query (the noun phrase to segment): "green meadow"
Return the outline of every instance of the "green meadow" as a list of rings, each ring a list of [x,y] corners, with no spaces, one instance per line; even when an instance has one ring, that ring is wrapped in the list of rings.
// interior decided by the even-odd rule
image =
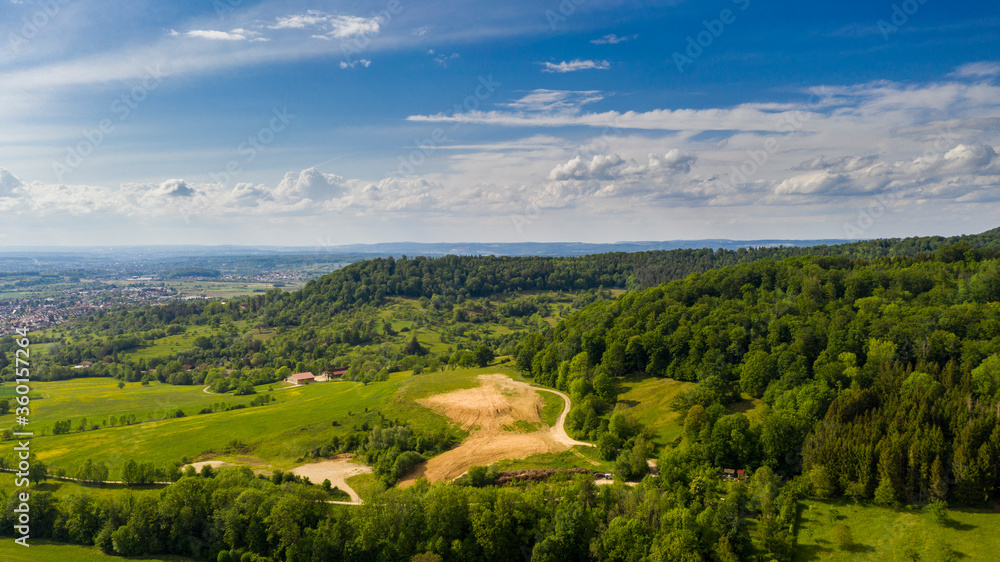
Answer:
[[[28,548],[15,544],[13,539],[5,539],[0,542],[0,560],[8,561],[27,562],[105,562],[115,560],[139,560],[169,562],[175,562],[188,561],[193,559],[176,556],[123,557],[105,555],[98,548],[73,545],[38,539],[30,539]]]
[[[532,469],[560,469],[581,468],[594,471],[605,472],[612,472],[614,462],[605,461],[599,457],[595,447],[576,446],[571,449],[557,453],[547,453],[534,455],[521,459],[510,459],[499,461],[493,464],[498,471],[512,471]]]
[[[550,392],[538,392],[542,399],[544,404],[541,413],[542,420],[549,426],[554,426],[559,416],[563,411],[565,402],[561,397]]]
[[[628,412],[644,425],[654,431],[656,436],[654,442],[659,445],[667,445],[672,443],[683,434],[683,427],[679,422],[680,414],[670,408],[671,400],[681,392],[694,387],[695,383],[686,382],[663,378],[647,378],[643,379],[628,379],[620,385],[619,403],[629,406]]]
[[[139,382],[127,383],[123,389],[118,389],[118,381],[110,378],[87,378],[53,382],[36,382],[32,384],[32,423],[35,429],[45,428],[51,432],[54,421],[71,420],[75,429],[81,418],[86,418],[89,424],[101,424],[111,416],[133,413],[138,421],[161,418],[180,409],[188,415],[192,415],[215,402],[223,401],[229,404],[248,403],[252,397],[238,397],[231,395],[205,394],[200,386],[179,386],[153,382],[148,386],[142,386]],[[6,425],[12,423],[12,418],[0,418],[0,424]]]
[[[155,357],[169,356],[195,348],[194,341],[199,336],[210,336],[214,333],[212,328],[205,326],[187,326],[187,330],[183,333],[168,336],[151,341],[148,345],[133,349],[121,355],[133,360],[148,359]]]
[[[64,499],[73,495],[88,495],[97,498],[121,497],[122,494],[127,493],[138,496],[143,495],[151,495],[156,496],[164,486],[160,485],[155,485],[136,487],[129,487],[117,484],[95,485],[87,485],[75,482],[50,479],[38,484],[32,483],[30,487],[33,492],[51,492],[55,498]],[[18,489],[15,485],[15,474],[0,471],[0,496],[7,497]]]
[[[181,296],[203,296],[209,298],[235,298],[241,296],[264,293],[274,288],[278,288],[284,291],[294,291],[302,288],[305,283],[288,281],[278,286],[269,282],[244,282],[197,280],[175,281],[165,281],[166,286],[173,288],[179,292]]]
[[[805,500],[799,518],[795,561],[824,561],[968,560],[977,561],[997,560],[1000,555],[1000,519],[996,510],[951,509],[943,523],[936,522],[929,514],[914,508],[893,509],[867,505],[860,505],[844,500]],[[845,536],[851,537],[849,542],[843,540]]]

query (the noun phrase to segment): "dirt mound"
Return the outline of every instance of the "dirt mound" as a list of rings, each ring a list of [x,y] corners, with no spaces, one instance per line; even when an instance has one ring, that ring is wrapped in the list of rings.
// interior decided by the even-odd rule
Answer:
[[[470,432],[469,437],[457,447],[433,458],[421,465],[399,484],[405,487],[421,477],[431,480],[449,480],[460,476],[471,466],[486,465],[505,459],[517,459],[536,454],[559,452],[577,444],[591,446],[571,439],[565,434],[563,423],[569,407],[568,397],[559,393],[566,402],[566,407],[556,426],[551,428],[545,425],[540,416],[543,402],[534,388],[525,383],[515,381],[504,375],[479,375],[480,386],[418,400],[419,403],[448,417]],[[519,421],[540,425],[541,430],[522,434],[513,425]]]

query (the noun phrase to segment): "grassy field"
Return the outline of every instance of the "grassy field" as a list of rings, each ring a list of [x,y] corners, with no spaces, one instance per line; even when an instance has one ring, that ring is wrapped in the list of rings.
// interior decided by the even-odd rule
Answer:
[[[848,501],[829,501],[807,500],[800,517],[797,539],[798,546],[795,560],[800,562],[824,560],[835,561],[869,560],[873,561],[900,560],[996,560],[1000,551],[1000,513],[994,510],[948,510],[948,519],[943,525],[934,521],[928,514],[912,509],[893,509],[867,505],[858,505]],[[841,523],[849,528],[852,544],[843,548],[835,538],[834,528]]]
[[[673,398],[681,392],[693,387],[695,383],[659,378],[627,379],[621,386],[620,403],[630,406],[629,412],[639,421],[655,432],[656,437],[653,441],[659,445],[668,445],[683,434],[683,427],[678,422],[679,414],[671,410],[669,406]]]
[[[549,426],[554,426],[559,416],[562,412],[564,408],[564,401],[561,397],[550,392],[538,392],[544,403],[541,413],[542,420]]]
[[[130,493],[134,495],[151,495],[156,496],[164,486],[160,485],[155,485],[140,487],[127,487],[123,485],[85,485],[74,482],[55,480],[51,479],[39,484],[31,484],[31,491],[48,491],[58,498],[65,498],[72,495],[88,495],[98,498],[103,498],[119,496],[124,493]],[[16,491],[14,474],[0,471],[0,493],[8,495]]]
[[[144,387],[139,383],[127,383],[123,389],[118,389],[117,380],[109,378],[88,378],[64,381],[32,383],[32,423],[36,429],[45,428],[51,432],[54,421],[71,420],[75,429],[81,418],[87,418],[88,424],[101,424],[112,415],[135,414],[137,421],[161,418],[181,408],[187,415],[194,415],[203,408],[220,401],[230,404],[247,404],[252,398],[203,393],[201,386],[179,386],[153,382]],[[0,423],[5,427],[12,423],[12,418],[2,417]],[[12,386],[1,388],[14,390]]]
[[[99,562],[130,560],[140,560],[169,562],[188,561],[193,559],[176,556],[126,557],[104,555],[98,548],[73,545],[38,539],[29,539],[30,547],[26,548],[14,543],[12,539],[5,538],[0,541],[0,560],[23,562]]]
[[[166,286],[176,289],[183,296],[202,296],[210,298],[226,298],[226,299],[255,294],[260,294],[274,288],[279,288],[284,291],[294,291],[302,288],[305,283],[284,282],[282,287],[277,287],[272,283],[265,282],[261,283],[200,280],[175,281],[164,281]]]
[[[611,472],[614,463],[599,459],[596,448],[579,446],[572,449],[556,453],[549,453],[529,456],[523,459],[511,460],[506,460],[495,463],[496,468],[500,471],[510,471],[532,469],[556,469],[581,468],[594,471]]]
[[[147,460],[161,466],[178,461],[183,457],[228,460],[284,469],[300,464],[304,453],[338,435],[343,436],[366,421],[374,425],[381,410],[388,418],[407,422],[420,431],[436,432],[449,428],[448,420],[414,401],[419,398],[478,385],[478,374],[507,371],[499,367],[422,374],[396,373],[388,381],[369,384],[341,381],[290,388],[281,388],[268,393],[278,401],[264,406],[202,414],[196,413],[213,402],[246,403],[253,398],[205,394],[200,387],[153,384],[145,388],[135,382],[120,391],[111,379],[85,379],[38,384],[40,399],[34,404],[36,427],[50,427],[55,420],[72,419],[75,426],[81,417],[99,425],[106,416],[135,413],[139,421],[182,409],[187,416],[82,432],[36,437],[32,445],[40,458],[52,468],[64,468],[71,472],[88,459],[105,461],[111,470],[111,479],[117,478],[121,465],[128,459]],[[248,449],[226,449],[234,439],[246,445]]]
[[[155,357],[172,355],[181,352],[188,351],[194,348],[194,340],[201,335],[211,336],[213,332],[212,328],[205,326],[189,326],[184,333],[172,335],[154,340],[148,345],[121,354],[135,361],[141,358],[148,359]]]

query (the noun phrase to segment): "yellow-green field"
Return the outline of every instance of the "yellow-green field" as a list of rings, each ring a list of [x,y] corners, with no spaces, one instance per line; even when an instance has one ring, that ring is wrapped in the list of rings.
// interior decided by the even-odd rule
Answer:
[[[557,453],[549,453],[534,455],[521,459],[512,459],[500,461],[494,464],[498,471],[511,471],[531,469],[557,469],[580,468],[594,471],[611,472],[615,463],[602,460],[598,455],[596,448],[576,446],[571,449]]]
[[[943,525],[936,522],[926,513],[909,509],[895,509],[866,505],[859,505],[846,501],[832,501],[806,500],[802,510],[798,527],[796,561],[830,561],[961,560],[982,561],[997,560],[1000,554],[1000,512],[993,510],[948,510],[948,519]],[[840,546],[833,529],[840,524],[846,525],[852,540],[850,545]]]
[[[4,538],[0,543],[0,560],[6,561],[29,562],[101,562],[129,560],[140,560],[169,562],[188,561],[192,559],[175,556],[130,557],[126,559],[121,557],[104,555],[98,548],[52,542],[53,541],[30,539],[28,548],[15,544],[13,539]]]
[[[73,482],[50,479],[39,484],[31,483],[31,490],[36,492],[41,491],[51,492],[56,498],[65,498],[72,495],[88,495],[98,498],[112,497],[119,496],[124,493],[129,493],[135,495],[157,495],[164,486],[160,485],[155,485],[140,487],[127,487],[123,485],[112,484],[104,485],[86,485]],[[15,474],[3,472],[0,475],[0,493],[8,495],[18,490],[15,484]]]
[[[128,459],[147,461],[162,466],[187,458],[209,457],[269,465],[283,470],[301,462],[304,453],[338,435],[344,436],[366,421],[373,425],[380,411],[388,418],[409,422],[418,430],[436,432],[450,427],[447,419],[415,403],[416,398],[478,385],[477,374],[508,371],[503,368],[490,368],[420,374],[396,373],[387,381],[368,384],[340,381],[288,388],[277,386],[273,392],[263,391],[278,400],[267,405],[205,414],[196,413],[213,402],[248,403],[253,397],[205,394],[200,387],[153,384],[146,388],[134,382],[120,391],[112,379],[85,379],[38,384],[33,416],[37,427],[50,427],[55,420],[73,419],[73,433],[35,437],[32,445],[38,457],[52,468],[63,468],[71,473],[88,459],[104,461],[111,470],[111,479],[117,479],[121,465]],[[90,426],[110,416],[135,413],[138,420],[157,419],[129,426],[108,427],[84,432],[75,431],[79,419],[86,417]],[[227,445],[236,440],[251,447],[249,451],[227,451]],[[181,408],[187,415],[181,418],[156,419]]]
[[[542,420],[549,426],[554,426],[559,416],[562,412],[564,408],[564,400],[559,396],[550,392],[538,392],[544,403],[541,413]]]
[[[117,380],[109,378],[88,378],[53,382],[37,382],[32,384],[32,424],[37,431],[44,427],[51,432],[54,421],[71,420],[75,429],[81,418],[87,418],[88,424],[100,424],[111,416],[119,416],[123,414],[135,414],[137,421],[161,418],[181,408],[188,415],[194,415],[203,408],[219,401],[229,404],[248,404],[252,397],[238,397],[231,395],[205,394],[202,386],[180,386],[151,382],[149,386],[142,386],[139,382],[128,383],[120,390]],[[7,427],[14,421],[11,417],[0,418],[0,423]]]
[[[146,345],[121,354],[135,361],[141,358],[148,359],[161,356],[167,356],[194,349],[194,340],[201,335],[211,336],[213,332],[212,328],[204,326],[189,326],[184,333],[167,336],[152,341]]]
[[[670,444],[683,433],[683,426],[678,422],[680,414],[670,409],[670,403],[676,395],[695,386],[695,383],[662,378],[629,379],[621,385],[622,392],[619,396],[619,402],[630,407],[629,412],[640,422],[655,432],[654,442],[660,445]]]

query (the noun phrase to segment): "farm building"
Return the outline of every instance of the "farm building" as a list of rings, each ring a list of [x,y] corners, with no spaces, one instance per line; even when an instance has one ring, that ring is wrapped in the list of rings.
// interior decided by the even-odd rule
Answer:
[[[306,372],[304,373],[296,373],[289,376],[286,380],[291,383],[298,385],[304,385],[309,384],[315,381],[315,376],[311,373]]]

